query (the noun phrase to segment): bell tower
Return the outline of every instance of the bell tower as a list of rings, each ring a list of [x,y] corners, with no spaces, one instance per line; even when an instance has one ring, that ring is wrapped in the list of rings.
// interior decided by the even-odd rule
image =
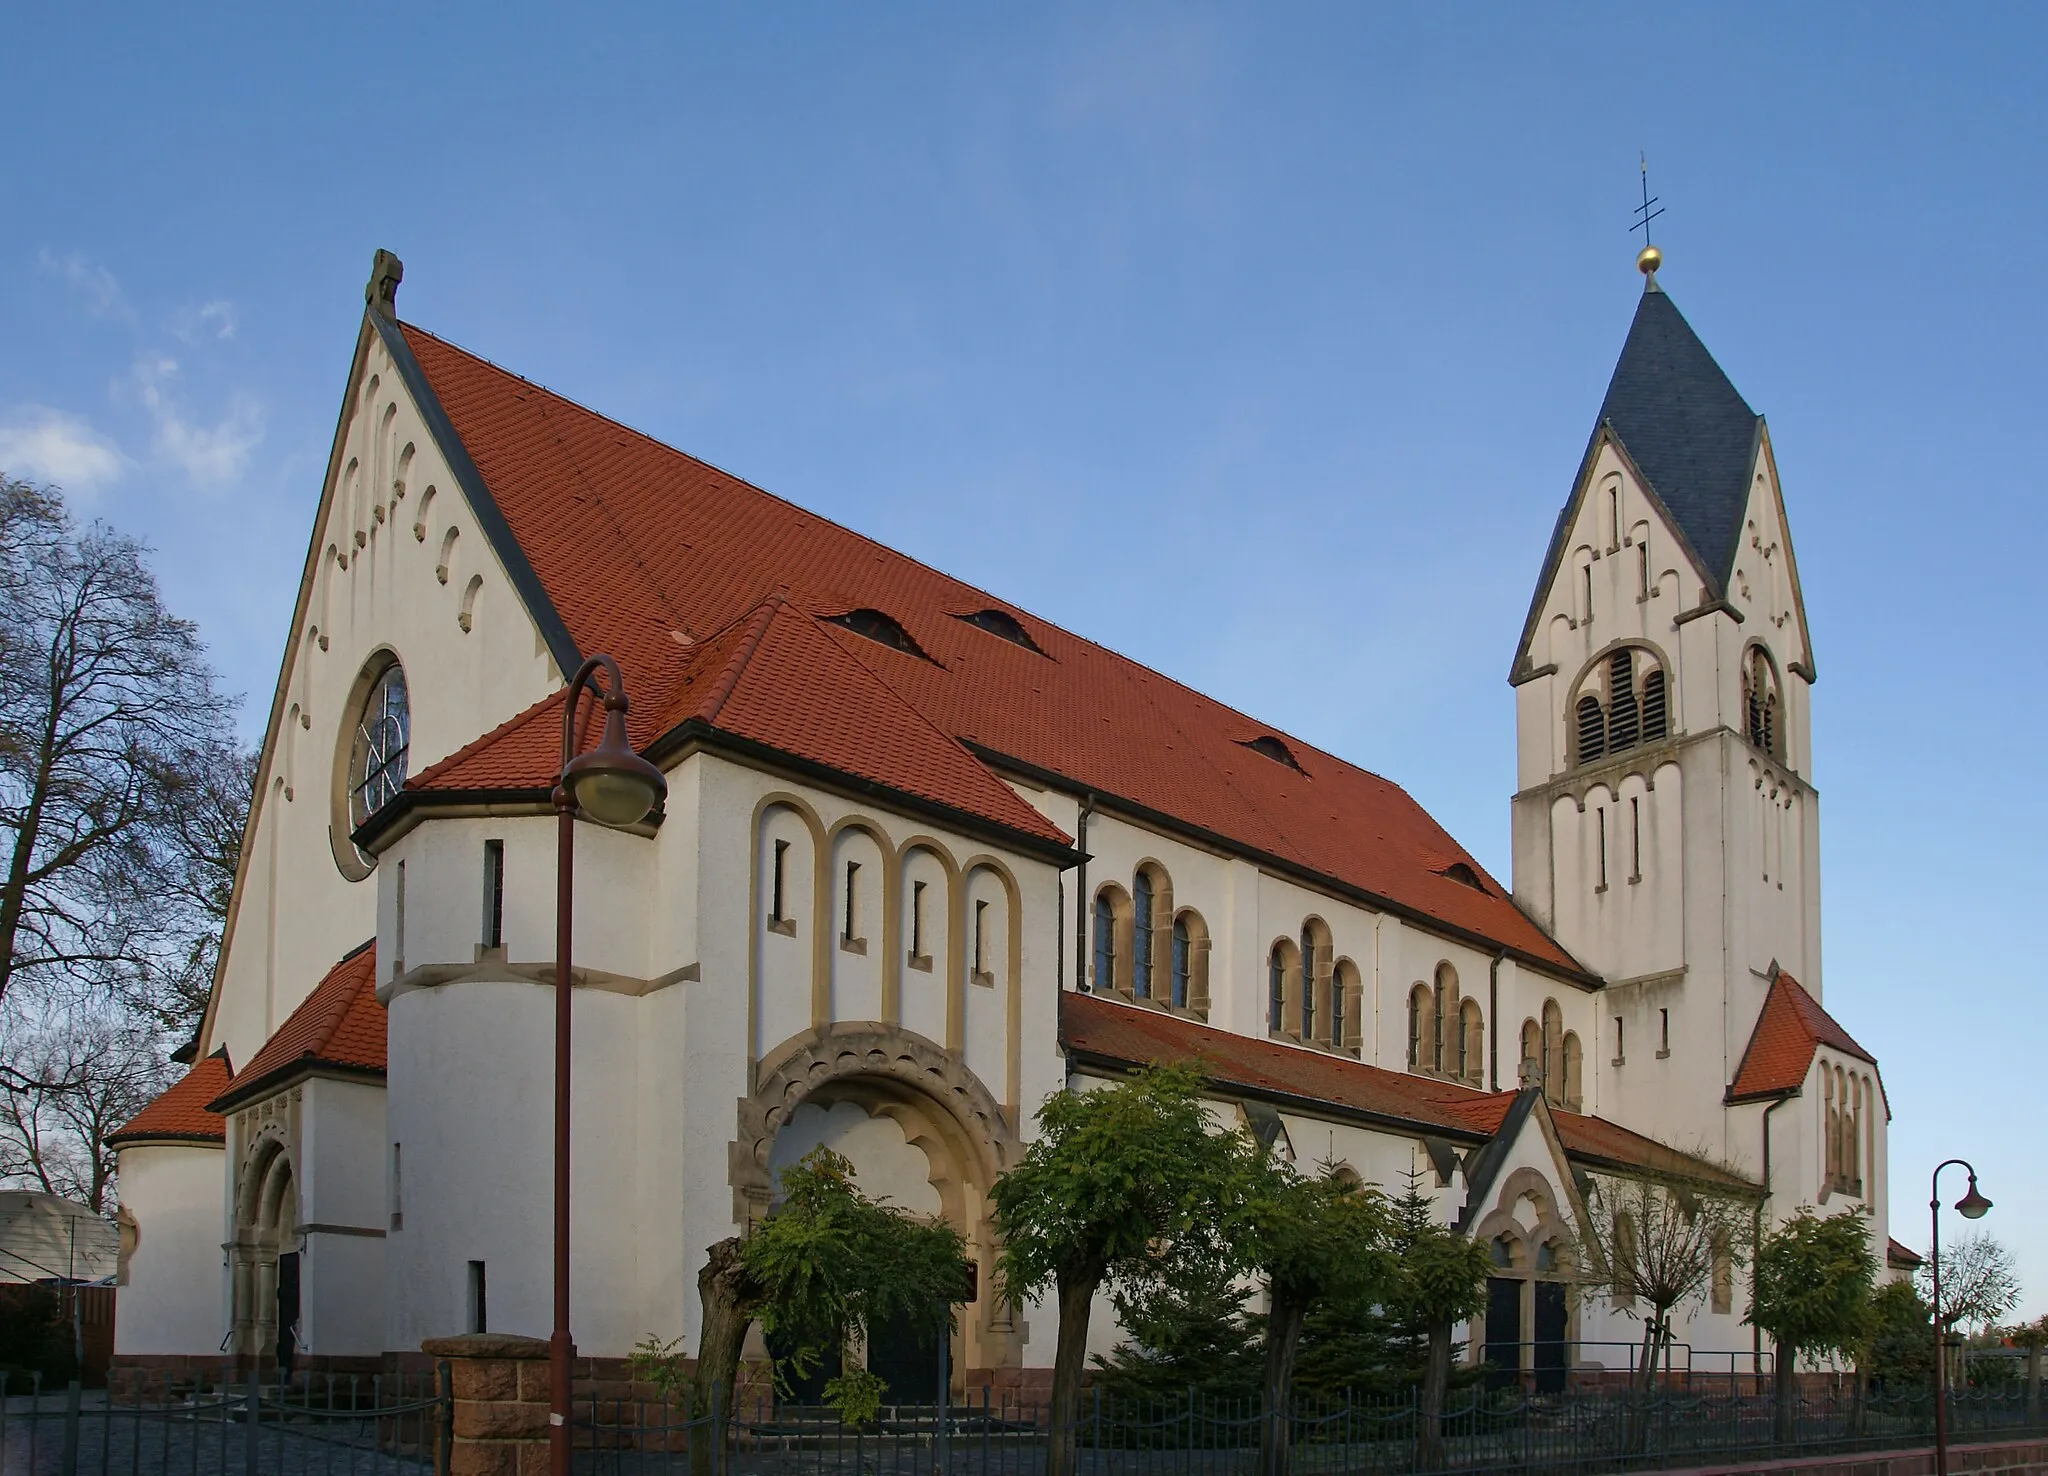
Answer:
[[[1815,668],[1769,434],[1656,279],[1662,255],[1646,246],[1638,259],[1644,290],[1546,554],[1510,675],[1517,701],[1518,789],[1513,801],[1513,885],[1517,901],[1608,986],[1596,1000],[1602,1029],[1586,1052],[1601,1114],[1688,1148],[1744,1157],[1745,1145],[1727,1142],[1722,1103],[1777,968],[1790,971],[1820,996],[1817,794],[1812,785],[1808,713]]]

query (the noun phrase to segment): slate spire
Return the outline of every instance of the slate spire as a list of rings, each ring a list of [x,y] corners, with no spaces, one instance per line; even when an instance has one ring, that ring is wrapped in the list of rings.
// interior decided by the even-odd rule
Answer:
[[[1652,275],[1647,282],[1599,413],[1664,506],[1713,582],[1712,596],[1722,598],[1735,558],[1761,422]]]

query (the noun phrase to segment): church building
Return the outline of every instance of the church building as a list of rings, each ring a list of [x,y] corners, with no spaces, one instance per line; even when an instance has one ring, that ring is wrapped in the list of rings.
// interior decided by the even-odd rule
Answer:
[[[958,1383],[1033,1388],[1052,1365],[1056,1312],[995,1296],[990,1187],[1030,1138],[1041,1101],[1159,1060],[1200,1061],[1217,1110],[1304,1166],[1333,1162],[1394,1193],[1412,1180],[1493,1258],[1487,1313],[1464,1332],[1470,1356],[1557,1381],[1571,1368],[1624,1367],[1642,1332],[1631,1300],[1580,1289],[1588,1195],[1601,1180],[1647,1179],[1738,1199],[1769,1226],[1806,1207],[1867,1206],[1875,1247],[1885,1246],[1887,1100],[1876,1063],[1824,1007],[1810,693],[1817,671],[1770,435],[1643,262],[1645,286],[1541,565],[1511,667],[1518,759],[1511,888],[1495,879],[1396,784],[540,387],[396,315],[399,262],[378,252],[276,682],[217,975],[186,1076],[115,1135],[128,1239],[116,1353],[131,1368],[175,1368],[219,1358],[340,1370],[388,1365],[449,1332],[549,1332],[557,777],[567,679],[598,652],[623,669],[630,744],[666,774],[665,803],[630,829],[577,826],[574,931],[574,1336],[583,1355],[623,1356],[648,1335],[694,1342],[705,1249],[771,1212],[781,1169],[822,1143],[848,1156],[867,1190],[956,1226],[982,1270],[949,1354]],[[1676,1327],[1699,1367],[1753,1367],[1740,1268],[1728,1264]],[[870,1337],[869,1366],[908,1381],[918,1357]],[[1120,1336],[1106,1306],[1094,1322],[1098,1350]]]

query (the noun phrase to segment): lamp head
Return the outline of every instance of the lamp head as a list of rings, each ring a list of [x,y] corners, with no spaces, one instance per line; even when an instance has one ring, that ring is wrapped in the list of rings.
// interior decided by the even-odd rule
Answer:
[[[658,768],[634,752],[626,736],[623,708],[608,705],[603,735],[595,748],[572,759],[564,769],[561,780],[575,808],[597,822],[614,828],[634,825],[651,813],[666,794],[666,780]]]
[[[1992,1207],[1992,1202],[1980,1193],[1977,1186],[1976,1176],[1972,1173],[1970,1177],[1968,1189],[1964,1197],[1955,1204],[1954,1208],[1967,1219],[1975,1220],[1983,1217]]]

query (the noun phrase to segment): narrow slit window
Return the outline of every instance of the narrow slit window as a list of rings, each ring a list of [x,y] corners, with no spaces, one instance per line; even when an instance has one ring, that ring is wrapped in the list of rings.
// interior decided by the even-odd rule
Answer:
[[[484,1333],[488,1331],[488,1318],[486,1264],[483,1260],[470,1260],[468,1264],[468,1330],[473,1333]]]
[[[1598,888],[1605,889],[1607,885],[1607,829],[1605,819],[1605,806],[1598,806],[1596,810],[1598,862]]]
[[[1591,567],[1589,564],[1582,567],[1582,580],[1583,622],[1590,623],[1593,617],[1593,585]]]
[[[403,1199],[402,1144],[395,1141],[392,1145],[391,1165],[392,1169],[390,1223],[389,1228],[393,1231],[403,1230]]]
[[[1668,1055],[1670,1050],[1670,1024],[1668,1008],[1661,1008],[1659,1012],[1660,1018],[1660,1044],[1659,1051],[1660,1055]]]
[[[485,948],[494,949],[503,945],[504,842],[500,839],[488,839],[483,842],[483,898],[482,943]]]
[[[773,848],[770,921],[781,922],[785,920],[785,890],[786,858],[790,843],[783,840],[775,840]]]
[[[923,932],[925,882],[918,881],[913,883],[910,952],[912,957],[924,957]]]
[[[394,882],[394,914],[393,979],[398,977],[405,972],[406,916],[406,862],[400,859],[397,864]]]
[[[1625,1058],[1625,1028],[1623,1016],[1614,1016],[1615,1060],[1616,1064],[1621,1064]]]
[[[975,902],[973,944],[973,972],[978,975],[987,974],[985,945],[987,902],[982,899]]]
[[[1632,863],[1631,880],[1639,880],[1642,873],[1640,835],[1640,796],[1632,796],[1630,800]]]
[[[1621,532],[1618,502],[1618,488],[1610,487],[1609,492],[1610,532],[1610,547],[1617,548],[1621,545]]]
[[[843,941],[854,942],[857,937],[857,879],[860,867],[858,862],[848,861],[846,865],[844,893]]]
[[[1648,599],[1650,595],[1650,556],[1648,543],[1646,538],[1637,544],[1639,596],[1644,599]]]
[[[1175,920],[1173,925],[1170,985],[1170,1004],[1175,1008],[1186,1008],[1188,1003],[1191,944],[1190,931],[1185,918]]]

